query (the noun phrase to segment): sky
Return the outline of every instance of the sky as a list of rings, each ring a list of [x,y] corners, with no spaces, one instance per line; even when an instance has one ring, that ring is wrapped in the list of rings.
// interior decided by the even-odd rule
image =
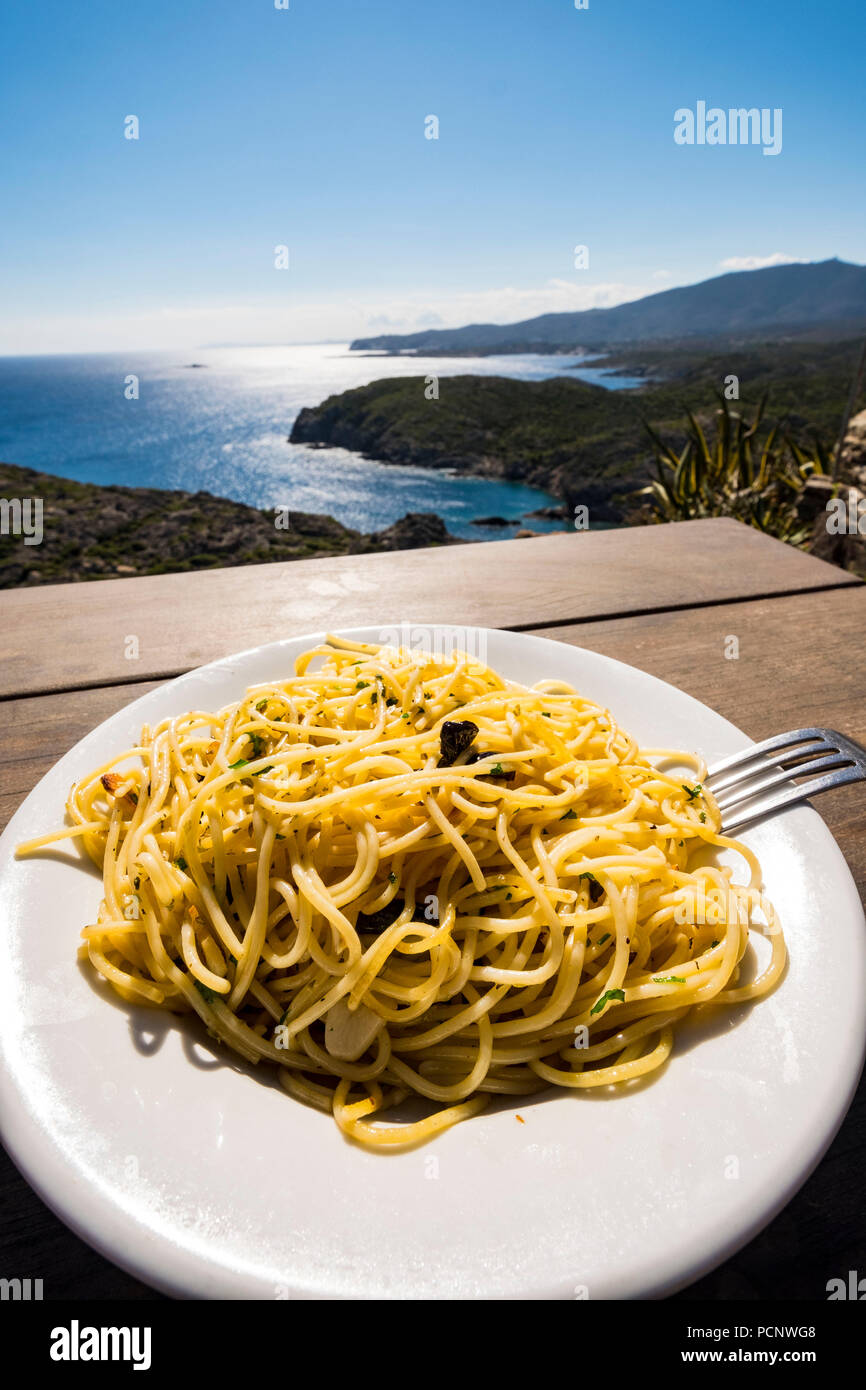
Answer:
[[[43,0],[2,8],[0,37],[0,354],[83,352],[238,343],[306,342],[480,321],[509,322],[544,312],[608,305],[738,268],[832,257],[866,263],[866,86],[861,75],[866,16],[864,0],[725,0],[591,0],[580,10],[573,0],[124,0]],[[677,144],[675,112],[707,107],[781,110],[781,150],[768,156],[760,144]]]

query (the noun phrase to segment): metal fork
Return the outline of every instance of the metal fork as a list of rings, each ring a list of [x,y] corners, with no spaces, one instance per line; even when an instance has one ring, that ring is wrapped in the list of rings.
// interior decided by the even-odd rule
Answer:
[[[708,771],[706,785],[720,807],[723,831],[727,832],[784,807],[792,805],[825,791],[850,783],[866,780],[866,749],[835,731],[821,728],[803,728],[772,737],[718,762]],[[811,774],[821,774],[805,782],[797,782],[792,779]]]

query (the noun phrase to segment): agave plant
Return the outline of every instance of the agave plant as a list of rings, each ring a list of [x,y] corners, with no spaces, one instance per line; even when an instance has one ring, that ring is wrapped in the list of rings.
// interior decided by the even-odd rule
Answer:
[[[653,444],[657,478],[636,495],[649,499],[655,521],[665,521],[724,516],[733,517],[792,544],[802,545],[809,536],[809,528],[803,526],[798,509],[809,476],[830,471],[828,453],[817,438],[809,451],[781,432],[778,422],[760,434],[768,396],[763,396],[751,421],[731,407],[731,403],[719,393],[720,408],[715,412],[715,435],[711,442],[693,412],[687,410],[688,430],[684,447],[678,454],[648,422],[643,422]]]

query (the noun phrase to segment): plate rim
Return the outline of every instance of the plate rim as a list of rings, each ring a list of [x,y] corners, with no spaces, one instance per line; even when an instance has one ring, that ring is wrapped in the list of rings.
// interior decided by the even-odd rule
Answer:
[[[12,1069],[0,1067],[0,1138],[17,1170],[50,1210],[76,1235],[103,1257],[156,1290],[175,1298],[256,1299],[262,1295],[244,1291],[245,1276],[238,1266],[204,1260],[196,1251],[124,1212],[119,1205],[93,1188],[77,1194],[77,1173],[60,1142],[47,1146]],[[711,1249],[686,1265],[679,1256],[680,1268],[649,1277],[646,1258],[635,1260],[620,1277],[621,1292],[600,1295],[617,1300],[662,1298],[686,1287],[718,1267],[757,1236],[791,1200],[819,1165],[844,1122],[866,1060],[866,1026],[862,1027],[847,1074],[835,1076],[821,1096],[820,1140],[797,1162],[786,1183],[770,1202],[760,1187],[738,1211],[735,1230],[724,1240],[711,1239]],[[320,644],[328,634],[324,629],[263,643],[220,657],[160,682],[88,731],[45,772],[14,812],[0,838],[0,877],[5,871],[7,853],[14,862],[15,826],[31,803],[37,801],[44,782],[114,723],[130,718],[140,706],[211,671],[230,668],[270,651]],[[565,648],[652,683],[659,692],[669,690],[723,726],[747,748],[755,743],[738,727],[707,704],[660,677],[588,647],[532,632],[402,618],[398,621],[330,628],[333,635],[370,641],[372,634],[404,628],[501,636],[551,648]],[[808,804],[780,812],[778,819],[813,817],[828,853],[834,857],[834,884],[840,877],[864,928],[866,916],[850,869],[831,831],[814,807]],[[557,1299],[573,1297],[570,1287],[551,1284],[502,1295],[506,1299]],[[293,1287],[291,1299],[341,1299],[352,1296]],[[860,983],[861,1002],[866,1004],[866,983]],[[0,1026],[0,1052],[3,1056],[3,1030]],[[677,1256],[661,1256],[668,1265]]]

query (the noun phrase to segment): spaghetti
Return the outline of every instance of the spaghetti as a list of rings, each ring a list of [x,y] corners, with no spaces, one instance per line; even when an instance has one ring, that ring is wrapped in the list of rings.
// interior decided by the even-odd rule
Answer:
[[[607,710],[551,679],[525,689],[460,652],[447,657],[330,638],[298,659],[294,678],[255,686],[220,712],[192,711],[142,730],[140,743],[73,786],[66,807],[72,826],[19,847],[23,854],[73,834],[103,871],[104,896],[95,922],[83,928],[83,950],[95,968],[126,1001],[199,1014],[210,1033],[251,1062],[270,1061],[290,1094],[332,1114],[343,1133],[371,1147],[413,1144],[483,1109],[493,1095],[525,1096],[550,1086],[583,1089],[627,1082],[660,1068],[671,1052],[675,1026],[700,1005],[736,1003],[768,993],[785,967],[784,938],[760,889],[760,867],[749,848],[724,836],[699,758],[637,747]],[[751,926],[766,932],[773,949],[762,974],[745,983],[742,972]],[[751,882],[741,887],[705,853],[712,846],[735,848],[748,864]],[[384,1123],[380,1114],[410,1096],[425,1098],[429,1114],[410,1123]],[[695,780],[653,765],[675,756]]]

